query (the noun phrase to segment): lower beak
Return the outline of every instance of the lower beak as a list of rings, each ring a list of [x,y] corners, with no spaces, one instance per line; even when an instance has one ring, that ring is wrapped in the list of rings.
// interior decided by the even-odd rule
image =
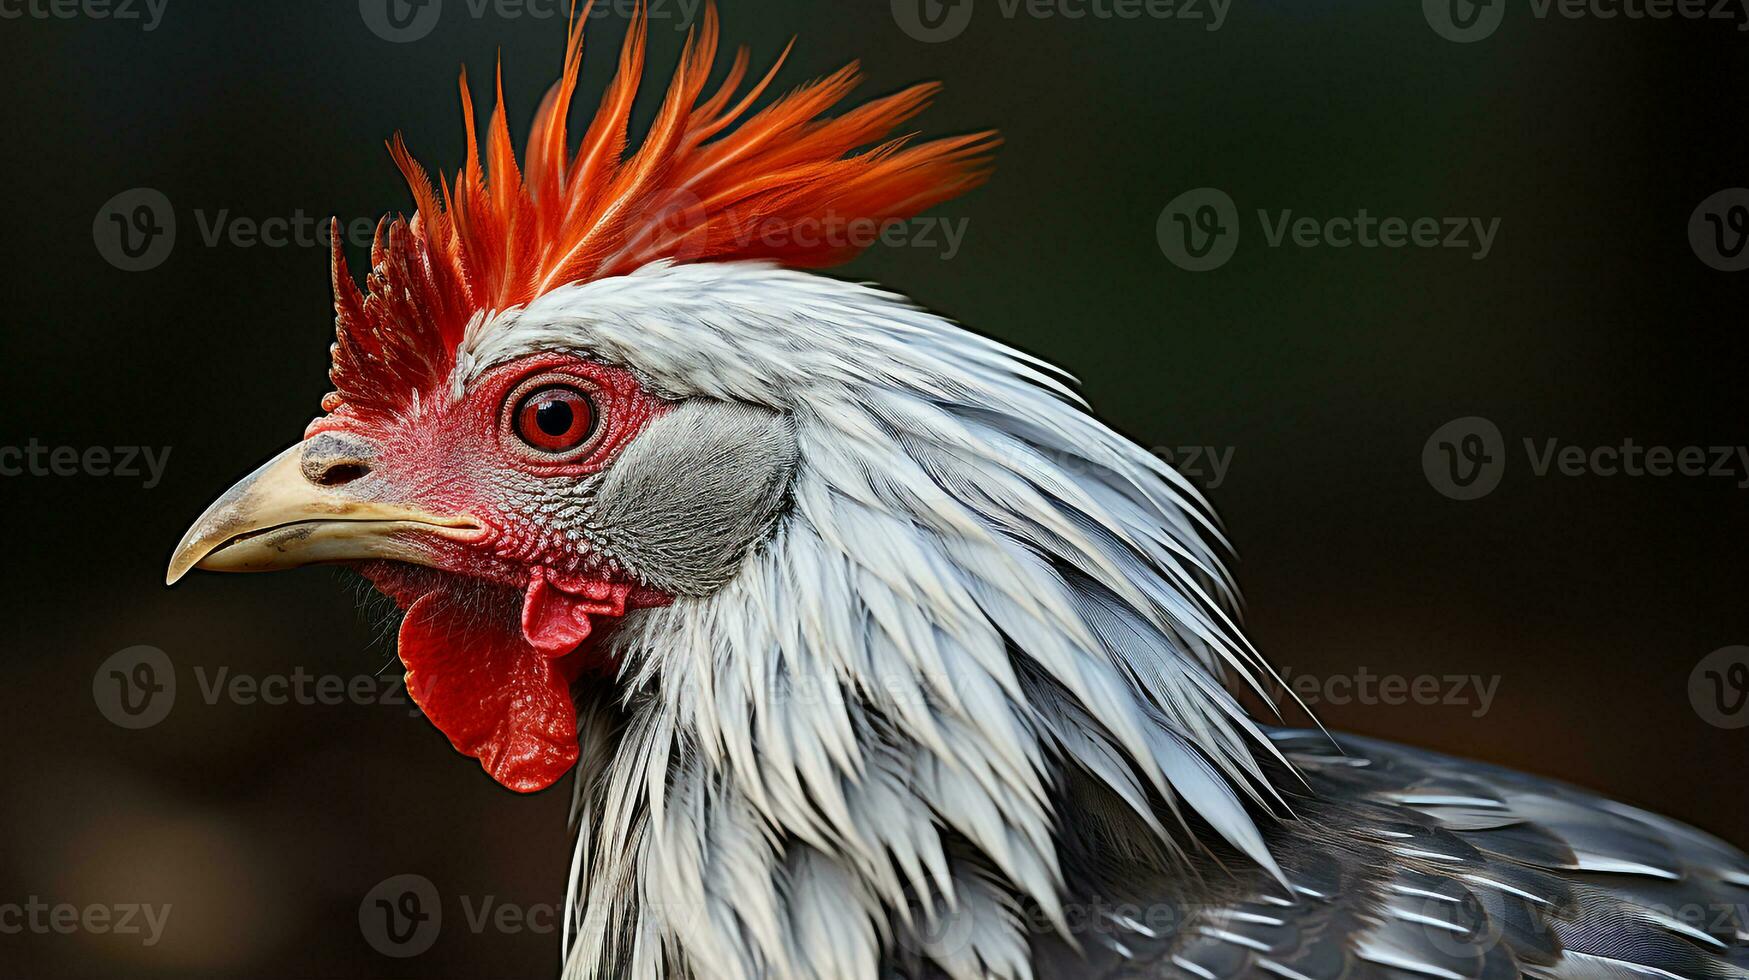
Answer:
[[[468,516],[435,514],[410,506],[366,498],[362,480],[329,487],[308,480],[302,458],[307,443],[301,442],[288,448],[227,491],[199,517],[178,545],[170,561],[166,582],[172,585],[194,567],[217,571],[270,571],[317,563],[386,559],[426,564],[430,562],[429,539],[434,536],[464,541],[477,537],[482,527]]]

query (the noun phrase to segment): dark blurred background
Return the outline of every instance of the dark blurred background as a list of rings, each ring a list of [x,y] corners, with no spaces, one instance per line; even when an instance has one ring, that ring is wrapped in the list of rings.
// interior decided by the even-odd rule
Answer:
[[[1333,728],[1400,739],[1549,774],[1660,810],[1748,845],[1749,711],[1707,699],[1749,634],[1745,460],[1724,476],[1535,475],[1524,446],[1743,446],[1745,276],[1727,271],[1745,196],[1714,200],[1724,248],[1689,241],[1701,202],[1746,183],[1744,21],[1539,16],[1530,0],[1456,12],[1503,20],[1468,44],[1442,4],[1231,1],[1217,27],[1206,0],[1165,19],[1114,0],[1047,8],[989,0],[919,12],[916,4],[729,0],[724,31],[763,64],[799,37],[782,79],[792,84],[861,57],[872,95],[932,77],[947,87],[920,127],[932,134],[998,127],[1006,140],[991,184],[938,212],[966,233],[955,254],[932,235],[868,254],[837,274],[875,280],[1073,371],[1104,418],[1183,463],[1230,528],[1253,636]],[[168,449],[163,475],[4,476],[9,638],[0,698],[0,904],[89,907],[171,906],[159,937],[91,927],[0,929],[0,975],[43,977],[491,977],[556,975],[560,937],[550,931],[568,867],[567,787],[523,799],[500,789],[404,704],[253,704],[204,688],[228,679],[397,677],[391,632],[357,606],[354,581],[332,569],[161,583],[171,546],[213,495],[300,433],[324,391],[331,317],[325,255],[305,223],[301,244],[238,244],[229,228],[410,209],[382,140],[399,127],[426,163],[451,171],[461,160],[457,65],[486,81],[500,49],[518,144],[563,51],[554,5],[444,0],[440,17],[397,31],[377,2],[108,5],[0,0],[6,199],[3,445]],[[1498,220],[1491,248],[1271,246],[1256,211],[1323,218],[1371,215]],[[378,881],[421,874],[442,894],[443,931],[419,958],[386,958],[359,927],[359,908]],[[1168,202],[1195,188],[1217,188],[1234,202],[1240,233],[1230,261],[1202,273],[1169,262],[1157,228]],[[172,710],[149,728],[116,725],[105,660],[141,644],[162,651],[177,684]],[[1479,500],[1449,498],[1435,430],[1470,415],[1493,422],[1504,476]],[[129,257],[115,237],[144,207],[169,207],[174,247]],[[580,104],[593,108],[626,18],[596,19]],[[668,0],[652,16],[652,62],[665,78],[692,5]]]

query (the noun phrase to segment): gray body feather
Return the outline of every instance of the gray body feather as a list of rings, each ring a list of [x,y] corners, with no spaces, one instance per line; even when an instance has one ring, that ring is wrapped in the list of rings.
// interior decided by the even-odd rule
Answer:
[[[1146,978],[1401,978],[1737,978],[1749,976],[1749,858],[1690,827],[1553,781],[1375,740],[1282,730],[1271,735],[1307,783],[1292,799],[1297,818],[1277,822],[1266,834],[1291,887],[1284,889],[1266,875],[1200,861],[1194,876],[1168,872],[1090,852],[1068,876],[1086,904],[1072,946],[1052,931],[1034,932],[1034,976],[1039,980],[1142,980]],[[914,957],[899,956],[888,967],[892,979],[941,976]]]

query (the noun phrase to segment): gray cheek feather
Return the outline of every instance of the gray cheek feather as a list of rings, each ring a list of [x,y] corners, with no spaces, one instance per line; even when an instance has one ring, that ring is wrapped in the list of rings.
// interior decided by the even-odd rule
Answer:
[[[707,596],[734,576],[749,549],[766,536],[784,505],[798,456],[790,420],[776,412],[745,404],[696,399],[688,400],[649,424],[608,470],[595,493],[593,521],[609,554],[651,585],[678,596]]]

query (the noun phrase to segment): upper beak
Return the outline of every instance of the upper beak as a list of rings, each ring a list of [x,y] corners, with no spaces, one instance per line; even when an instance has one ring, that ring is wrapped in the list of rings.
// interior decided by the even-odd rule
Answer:
[[[196,521],[181,540],[171,558],[165,583],[173,584],[194,567],[218,571],[267,571],[323,562],[390,559],[426,564],[431,554],[420,542],[432,535],[466,541],[480,533],[480,524],[468,516],[435,514],[402,504],[366,499],[362,490],[363,479],[326,486],[307,475],[323,468],[305,464],[306,441],[291,446],[225,492]]]

